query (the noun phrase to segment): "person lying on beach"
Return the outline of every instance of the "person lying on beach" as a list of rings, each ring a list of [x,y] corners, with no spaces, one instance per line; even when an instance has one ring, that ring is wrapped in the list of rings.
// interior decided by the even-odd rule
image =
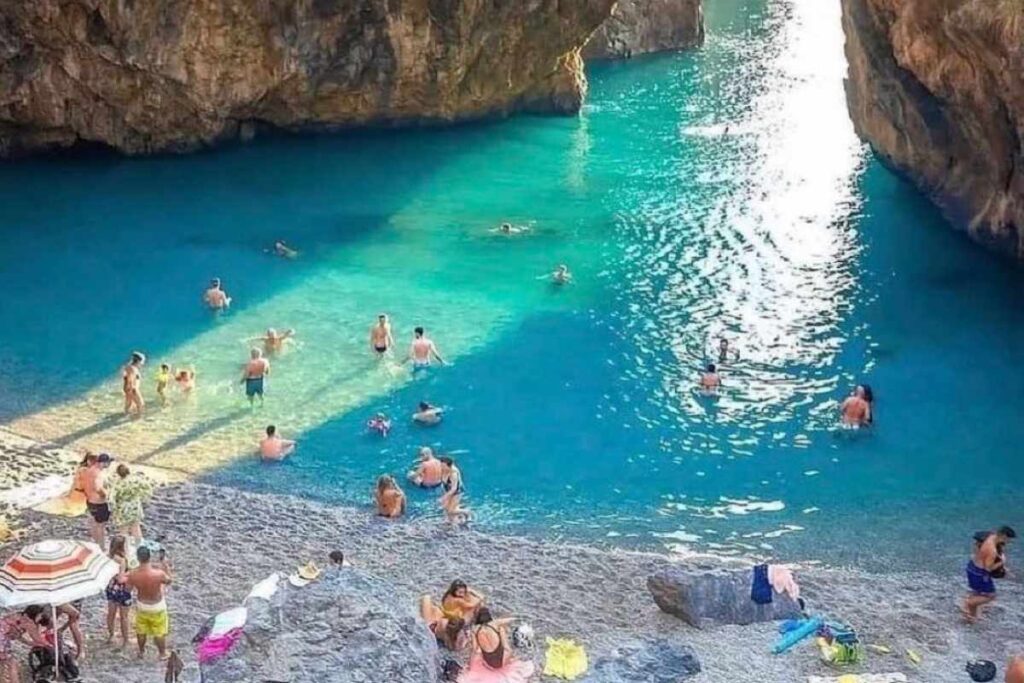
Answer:
[[[433,602],[429,595],[423,595],[420,600],[420,613],[430,632],[434,635],[439,647],[442,647],[451,651],[462,651],[467,643],[466,623],[461,617],[447,617],[442,609]]]
[[[494,677],[489,672],[500,672],[505,676],[502,680],[508,683],[526,682],[533,673],[534,667],[532,662],[515,660],[512,656],[512,650],[506,627],[514,620],[510,618],[494,619],[487,607],[481,607],[476,617],[472,640],[473,649],[468,669],[459,680],[466,683],[479,680],[489,680]]]
[[[283,258],[292,259],[296,258],[299,254],[299,252],[291,248],[282,240],[277,240],[273,246],[273,253],[278,256]]]
[[[212,278],[210,285],[204,294],[203,300],[210,309],[218,311],[228,309],[231,303],[231,299],[222,288],[222,284],[220,278]]]
[[[190,395],[196,385],[196,371],[192,368],[176,370],[175,381],[182,394],[186,396]]]
[[[566,265],[560,264],[551,275],[551,280],[553,284],[560,285],[568,284],[572,282],[572,276]]]
[[[291,340],[295,334],[295,330],[290,328],[280,333],[273,327],[267,329],[264,335],[251,338],[246,343],[262,342],[264,353],[270,355],[282,352],[287,341]]]
[[[404,493],[391,475],[383,475],[378,478],[374,493],[374,497],[378,516],[394,519],[404,515],[406,508],[406,498]]]
[[[870,426],[873,420],[872,409],[872,401],[873,397],[870,392],[870,388],[865,385],[857,385],[850,396],[840,405],[841,421],[844,426],[856,428]]]
[[[1016,532],[1010,526],[1003,526],[999,530],[990,533],[978,543],[971,559],[967,564],[966,569],[969,592],[961,608],[965,620],[972,624],[977,620],[980,608],[993,602],[996,598],[995,578],[1002,578],[1006,576],[1005,549],[1009,542],[1016,537]]]
[[[449,619],[459,618],[468,624],[475,621],[478,610],[483,606],[485,598],[482,594],[471,588],[463,580],[454,580],[442,597],[441,608],[444,616]]]
[[[699,385],[704,392],[709,394],[716,393],[722,384],[720,375],[718,374],[716,366],[712,363],[708,363],[700,378]]]
[[[408,473],[408,479],[413,485],[424,488],[435,488],[441,485],[443,478],[443,466],[440,460],[436,458],[431,448],[427,447],[420,448],[419,459],[417,467]]]
[[[296,445],[295,441],[283,439],[277,434],[275,425],[269,425],[266,429],[266,436],[259,442],[260,457],[266,461],[280,461],[294,452]]]
[[[443,417],[443,409],[426,402],[420,402],[418,406],[418,410],[413,414],[412,419],[416,422],[427,426],[431,426],[439,424]]]

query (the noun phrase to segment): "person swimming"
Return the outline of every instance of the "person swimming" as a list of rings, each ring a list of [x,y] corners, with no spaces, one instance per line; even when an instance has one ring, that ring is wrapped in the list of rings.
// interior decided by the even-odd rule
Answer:
[[[498,227],[491,230],[491,232],[506,236],[511,236],[524,234],[531,229],[527,226],[515,226],[507,222],[503,222]]]
[[[376,353],[378,358],[384,358],[387,353],[394,345],[390,323],[387,315],[381,312],[378,316],[377,323],[371,327],[369,341],[371,350]]]
[[[283,258],[292,259],[296,258],[299,254],[299,252],[291,248],[282,240],[277,240],[274,244],[273,249],[273,253],[278,256]]]
[[[176,372],[175,380],[180,390],[184,395],[188,396],[196,386],[196,371],[192,368],[180,369]]]
[[[873,421],[873,412],[872,408],[873,393],[868,385],[857,385],[849,397],[844,400],[840,407],[841,419],[843,426],[851,428],[869,427]]]
[[[701,375],[699,383],[700,388],[706,393],[716,393],[722,384],[720,376],[714,363],[708,363]]]
[[[551,275],[551,280],[553,284],[560,285],[570,284],[572,281],[572,276],[565,264],[560,264]]]
[[[295,330],[290,328],[280,333],[272,327],[267,329],[264,335],[251,338],[247,341],[250,343],[259,341],[263,343],[264,352],[268,355],[279,353],[283,351],[286,342],[294,338],[295,334]]]
[[[283,439],[277,433],[275,425],[268,425],[265,431],[266,435],[259,443],[259,450],[261,458],[266,461],[278,461],[282,460],[294,452],[296,445],[296,441]]]
[[[385,438],[387,437],[392,425],[391,421],[382,413],[378,413],[367,422],[367,426],[370,431],[377,432],[381,437]]]
[[[166,363],[162,363],[156,375],[156,391],[160,399],[162,405],[166,406],[168,402],[166,394],[166,389],[172,377],[171,366]]]
[[[412,419],[416,422],[425,426],[431,426],[439,424],[443,418],[443,409],[426,402],[420,402],[418,406],[418,410],[413,414]]]
[[[222,288],[222,281],[218,278],[212,278],[209,288],[205,291],[203,299],[206,305],[210,308],[217,311],[229,309],[232,300]]]
[[[443,466],[440,460],[436,458],[431,448],[427,447],[421,447],[419,454],[419,462],[415,469],[411,470],[407,476],[408,480],[414,485],[423,488],[435,488],[441,485],[444,477]]]
[[[411,344],[409,354],[405,362],[411,361],[413,365],[413,370],[429,367],[434,358],[442,365],[448,364],[439,353],[434,342],[425,335],[424,327],[416,327],[414,330],[414,339]]]

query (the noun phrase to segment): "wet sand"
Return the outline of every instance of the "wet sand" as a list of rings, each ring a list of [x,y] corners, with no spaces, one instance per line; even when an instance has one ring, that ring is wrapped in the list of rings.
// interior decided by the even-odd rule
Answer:
[[[172,617],[172,641],[188,664],[188,681],[199,680],[189,641],[206,617],[239,603],[252,584],[275,571],[286,573],[310,559],[325,563],[328,551],[341,548],[354,564],[392,581],[410,602],[426,591],[438,598],[449,581],[460,577],[486,594],[498,613],[519,614],[535,626],[541,644],[545,636],[567,636],[585,643],[591,657],[599,656],[621,637],[663,635],[692,645],[705,669],[695,680],[710,683],[787,683],[830,673],[809,642],[780,657],[768,653],[777,636],[775,624],[696,630],[657,610],[644,585],[648,574],[674,560],[664,556],[593,548],[448,528],[438,517],[392,522],[374,517],[368,509],[334,508],[289,496],[256,494],[191,483],[164,485],[147,507],[147,536],[163,538],[174,564],[177,579],[168,596]],[[1017,634],[1024,592],[1018,581],[1002,581],[1000,600],[980,625],[964,626],[956,611],[964,589],[959,576],[937,576],[913,572],[873,575],[847,570],[806,567],[796,572],[811,611],[852,622],[866,643],[886,644],[893,655],[871,655],[854,671],[904,671],[911,681],[961,683],[965,661],[981,656],[1002,664],[1010,653],[1024,650]],[[105,645],[104,600],[99,597],[86,601],[85,619],[90,655],[83,667],[85,680],[106,683],[141,683],[156,680],[163,671],[153,652],[140,664],[133,649],[117,653]],[[25,540],[0,547],[0,558],[6,559],[19,543],[49,537],[85,537],[86,519],[55,518],[28,510]],[[0,437],[0,451],[6,462],[40,461],[38,477],[45,477],[54,464]],[[924,656],[920,668],[910,663],[904,654],[909,647]],[[693,558],[686,561],[693,566],[720,564],[718,558]]]

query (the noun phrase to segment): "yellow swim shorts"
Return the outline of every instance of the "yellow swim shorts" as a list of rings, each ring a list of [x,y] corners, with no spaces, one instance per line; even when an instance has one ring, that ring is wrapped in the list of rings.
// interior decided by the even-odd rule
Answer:
[[[163,637],[167,635],[169,631],[169,616],[166,609],[158,611],[137,611],[135,619],[135,630],[138,635],[156,637]]]

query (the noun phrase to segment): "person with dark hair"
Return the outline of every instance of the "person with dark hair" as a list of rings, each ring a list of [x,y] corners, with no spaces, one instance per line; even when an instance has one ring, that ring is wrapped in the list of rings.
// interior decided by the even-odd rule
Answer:
[[[216,311],[225,310],[231,305],[231,299],[222,288],[222,281],[218,278],[214,278],[210,280],[210,285],[204,294],[203,301],[211,309]]]
[[[452,651],[461,650],[465,644],[465,631],[466,623],[462,617],[446,616],[443,610],[433,603],[429,595],[423,595],[420,601],[420,613],[428,628],[437,641],[438,645]]]
[[[339,550],[333,550],[328,555],[330,563],[334,566],[341,567],[345,566],[345,557],[343,552]]]
[[[969,592],[961,609],[965,619],[971,623],[977,621],[979,609],[983,606],[992,603],[996,597],[996,590],[994,579],[1006,577],[1006,565],[1005,550],[1008,543],[1017,536],[1015,530],[1008,526],[1004,526],[993,532],[976,535],[976,547],[971,560],[967,563],[966,570]]]
[[[703,392],[710,394],[717,392],[721,385],[721,378],[714,363],[708,363],[704,371],[701,375],[699,385]]]
[[[141,370],[145,362],[145,355],[137,351],[131,353],[129,362],[124,367],[122,373],[124,401],[124,415],[132,415],[133,411],[136,418],[141,417],[144,411],[145,402],[141,394]]]
[[[169,617],[165,597],[164,587],[172,582],[171,565],[170,560],[165,560],[159,569],[151,565],[151,550],[144,545],[137,550],[138,567],[127,574],[124,581],[125,585],[136,593],[137,605],[135,624],[138,646],[138,655],[141,660],[144,656],[148,637],[153,638],[161,659],[167,659],[166,638],[169,632]]]
[[[391,519],[397,518],[403,515],[406,509],[406,496],[392,476],[388,475],[382,475],[378,478],[374,493],[377,515]]]
[[[91,460],[89,465],[82,474],[80,482],[86,496],[86,506],[90,516],[90,534],[94,542],[101,547],[105,547],[106,535],[106,525],[112,515],[108,499],[105,470],[113,460],[108,453],[103,453]]]
[[[494,677],[492,672],[500,672],[503,676],[503,680],[509,683],[527,681],[534,671],[533,662],[515,660],[512,655],[512,650],[506,627],[514,620],[510,618],[494,619],[487,607],[481,607],[476,616],[472,642],[473,650],[467,671],[460,680],[467,683],[478,680],[489,680]]]
[[[873,420],[873,413],[872,409],[873,395],[869,386],[865,385],[857,385],[849,397],[843,401],[840,407],[841,419],[844,426],[854,428],[870,426]]]
[[[115,626],[119,621],[122,641],[120,647],[127,647],[128,641],[128,618],[133,599],[131,590],[124,583],[127,570],[127,546],[125,536],[120,535],[112,538],[108,554],[111,559],[117,562],[120,568],[119,575],[112,578],[105,590],[105,595],[108,605],[107,619],[108,637],[107,642],[112,644],[115,634]]]
[[[461,507],[461,499],[465,492],[463,477],[460,470],[450,456],[439,457],[441,463],[443,476],[442,483],[443,492],[439,500],[439,504],[444,511],[449,522],[454,522],[468,517],[468,511]]]
[[[295,451],[296,441],[283,439],[277,434],[275,425],[269,425],[266,429],[266,437],[260,441],[259,448],[262,459],[266,461],[280,461]]]
[[[484,602],[484,596],[473,589],[469,588],[465,582],[460,580],[454,580],[442,597],[441,609],[445,617],[451,619],[459,618],[468,623],[474,622],[477,612],[482,606]]]
[[[440,407],[436,406],[424,401],[418,404],[418,409],[412,416],[413,421],[425,426],[433,426],[439,424],[443,418],[444,409]]]
[[[436,359],[442,366],[447,363],[439,353],[434,342],[425,335],[424,327],[416,327],[414,330],[414,339],[410,347],[409,355],[406,362],[412,361],[414,370],[425,368],[431,365],[432,360]]]
[[[30,646],[45,646],[46,644],[38,630],[35,619],[28,614],[28,610],[33,608],[28,608],[22,612],[11,612],[0,616],[0,680],[14,682],[20,681],[20,667],[12,647],[14,643],[21,642]],[[43,608],[35,607],[41,612]]]
[[[371,327],[369,335],[369,344],[371,349],[376,355],[378,359],[384,358],[388,352],[394,345],[394,341],[389,320],[387,314],[383,313],[378,315],[378,323]]]

